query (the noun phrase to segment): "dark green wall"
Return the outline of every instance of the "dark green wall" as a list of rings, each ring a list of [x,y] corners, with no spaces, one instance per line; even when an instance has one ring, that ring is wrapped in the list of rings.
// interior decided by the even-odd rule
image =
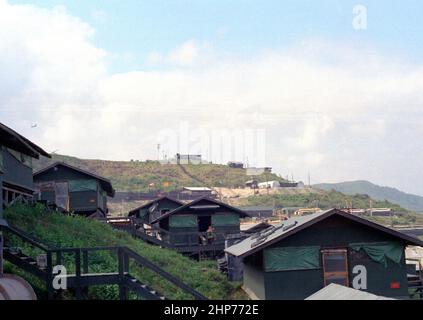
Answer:
[[[245,287],[250,289],[260,300],[266,300],[265,285],[264,274],[259,267],[252,265],[245,265],[243,270],[244,278],[244,285]]]
[[[309,296],[323,288],[323,270],[303,270],[301,271],[269,272],[265,273],[264,272],[266,297],[267,300],[303,300]]]
[[[171,233],[169,242],[175,245],[184,246],[195,245],[199,244],[199,237],[197,233],[199,229],[195,228],[180,228],[171,227],[170,226],[169,231]],[[188,233],[189,234],[184,234],[184,233]]]
[[[102,194],[103,191],[100,184],[97,181],[98,191],[85,191],[71,192],[69,193],[70,209],[78,213],[78,211],[94,211],[98,208],[106,213],[107,209],[107,201],[104,200]],[[53,168],[41,174],[34,177],[34,183],[39,183],[60,181],[83,180],[96,180],[84,174],[66,167],[57,166],[58,170],[56,172]],[[42,200],[55,201],[54,193],[50,192],[44,192],[40,195]],[[90,201],[94,199],[94,203]]]
[[[90,191],[81,191],[79,192],[73,192],[69,193],[69,197],[70,205],[71,210],[79,211],[80,210],[84,211],[95,210],[98,208],[102,209],[103,211],[107,208],[105,208],[103,203],[102,202],[98,203],[98,193],[100,192]],[[91,201],[93,200],[94,202]]]
[[[350,243],[370,242],[400,241],[398,239],[385,233],[339,216],[333,216],[327,219],[299,232],[294,235],[271,246],[272,247],[295,247],[306,246],[337,247],[348,247]],[[404,256],[401,265],[389,262],[387,267],[371,260],[365,255],[356,254],[349,249],[349,259],[350,279],[351,285],[353,280],[352,268],[356,265],[363,265],[367,268],[368,292],[389,297],[406,297],[408,293],[405,261]],[[266,299],[294,300],[306,298],[323,287],[323,269],[316,270],[272,272],[263,273],[266,293]],[[263,271],[262,256],[262,250],[243,261],[247,267],[254,260]],[[401,289],[390,289],[391,282],[400,282]],[[247,278],[244,282],[246,286],[253,281]]]
[[[3,175],[0,170],[0,219],[2,219],[3,215],[3,192],[2,187]]]
[[[18,160],[6,150],[0,148],[0,152],[2,153],[4,171],[3,176],[3,180],[9,183],[18,185],[33,190],[33,185],[32,168],[25,165]]]

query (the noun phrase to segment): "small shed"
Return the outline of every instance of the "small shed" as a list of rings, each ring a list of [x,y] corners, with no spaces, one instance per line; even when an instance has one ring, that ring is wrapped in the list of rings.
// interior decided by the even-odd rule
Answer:
[[[244,164],[243,162],[239,162],[231,161],[229,162],[228,163],[228,167],[233,168],[242,169],[244,168]]]
[[[164,196],[157,199],[150,201],[143,205],[134,209],[129,212],[128,216],[136,219],[137,223],[148,224],[152,221],[167,213],[176,209],[184,205],[184,203],[178,200],[171,198],[167,196]]]
[[[198,246],[202,244],[202,234],[206,233],[211,225],[214,229],[215,238],[212,244],[219,245],[223,250],[225,241],[225,235],[240,232],[240,219],[247,217],[246,213],[239,209],[213,199],[203,197],[179,207],[151,221],[152,227],[161,231],[163,237],[173,245],[178,246]]]
[[[245,185],[247,188],[256,189],[258,188],[258,181],[256,180],[249,180],[245,182]]]
[[[260,189],[275,189],[280,187],[280,182],[278,181],[268,181],[260,183],[258,185],[259,190]]]
[[[256,234],[237,244],[226,249],[227,253],[243,259],[244,271],[244,288],[251,298],[277,300],[302,300],[332,283],[357,288],[357,283],[369,293],[394,298],[408,298],[408,289],[407,266],[404,252],[407,245],[423,246],[423,241],[337,209],[332,209],[305,216],[291,218],[278,225]]]
[[[39,192],[41,200],[54,204],[65,211],[91,217],[104,217],[108,214],[107,201],[107,197],[114,197],[115,192],[109,180],[84,170],[62,162],[57,162],[39,171],[34,174],[34,182]]]

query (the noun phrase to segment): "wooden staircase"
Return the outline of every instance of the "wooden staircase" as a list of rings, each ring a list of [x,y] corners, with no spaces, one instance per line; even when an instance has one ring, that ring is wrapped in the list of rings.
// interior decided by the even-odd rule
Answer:
[[[120,299],[126,301],[129,297],[129,293],[132,292],[139,298],[149,300],[166,300],[166,297],[158,292],[129,273],[130,264],[136,266],[148,269],[152,271],[185,292],[189,294],[195,299],[202,300],[208,299],[178,279],[129,248],[125,247],[106,247],[84,248],[50,248],[46,246],[38,241],[31,238],[22,231],[12,226],[2,226],[2,230],[5,234],[5,246],[3,252],[4,259],[21,269],[35,276],[45,283],[48,293],[48,299],[54,299],[59,294],[53,287],[53,266],[58,265],[62,265],[64,255],[72,255],[74,259],[75,273],[66,275],[67,288],[75,291],[77,299],[83,299],[87,297],[84,293],[89,286],[108,285],[119,285]],[[89,254],[95,252],[102,252],[116,253],[118,270],[111,273],[89,273]],[[46,265],[40,265],[34,258],[24,254],[21,248],[13,247],[7,244],[8,235],[19,238],[25,245],[35,248],[45,256],[46,260]]]
[[[412,268],[408,270],[407,278],[408,282],[408,286],[410,297],[410,298],[423,300],[423,265],[420,259],[418,258],[407,258],[407,262],[412,262],[406,266],[411,266]]]
[[[413,299],[414,298],[423,299],[423,281],[422,277],[419,272],[419,274],[415,275],[408,275],[408,286],[410,293]]]

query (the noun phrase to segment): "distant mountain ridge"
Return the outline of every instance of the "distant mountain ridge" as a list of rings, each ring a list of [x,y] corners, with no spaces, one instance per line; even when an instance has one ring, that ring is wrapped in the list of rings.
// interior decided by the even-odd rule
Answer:
[[[390,187],[379,186],[368,181],[350,181],[352,182],[330,183],[315,184],[313,187],[329,191],[332,189],[349,195],[362,194],[366,194],[373,198],[381,201],[386,200],[399,205],[409,210],[414,211],[423,212],[423,197],[417,195],[406,193],[397,189]]]

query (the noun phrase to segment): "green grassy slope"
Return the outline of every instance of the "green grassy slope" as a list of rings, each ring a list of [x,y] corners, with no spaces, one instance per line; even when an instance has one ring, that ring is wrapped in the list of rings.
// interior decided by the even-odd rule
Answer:
[[[336,190],[345,194],[351,195],[360,194],[367,194],[373,198],[379,200],[387,200],[391,202],[396,203],[409,210],[418,211],[423,211],[423,197],[416,195],[406,193],[391,187],[384,187],[376,185],[367,181],[353,181],[349,182],[345,182],[330,184],[318,184],[314,187],[329,191],[332,190]]]
[[[55,213],[46,212],[42,206],[30,207],[18,205],[5,211],[5,218],[12,224],[22,229],[33,237],[53,247],[85,247],[108,246],[127,246],[173,275],[181,279],[186,283],[206,296],[215,299],[228,299],[239,290],[239,284],[234,284],[227,281],[225,276],[215,269],[215,261],[196,262],[173,251],[149,245],[133,238],[124,232],[114,230],[106,224],[80,217],[70,217]],[[135,275],[139,279],[167,297],[175,299],[190,299],[191,297],[147,269],[141,269],[131,265],[130,273]],[[115,259],[110,253],[98,253],[89,257],[94,269],[89,271],[106,272],[117,272]],[[90,299],[118,299],[118,288],[114,286],[90,288]],[[43,291],[42,284],[33,278],[24,275],[33,285]],[[74,267],[69,256],[65,263],[69,273]],[[15,268],[8,265],[8,271],[18,272]],[[20,246],[20,242],[16,241],[15,245]],[[34,252],[24,252],[29,254]]]
[[[48,159],[44,158],[34,162],[34,170],[36,171],[56,161],[62,161],[69,164],[89,171],[105,177],[111,180],[115,189],[119,191],[127,191],[138,192],[149,191],[149,184],[154,184],[153,190],[161,190],[168,191],[177,189],[183,186],[203,186],[203,185],[189,177],[182,171],[180,167],[174,164],[162,164],[156,161],[119,161],[87,160],[61,155],[53,155],[53,159]],[[199,165],[185,165],[186,170],[201,181],[205,182],[207,186],[214,187],[234,187],[243,186],[246,181],[252,179],[251,176],[248,176],[245,169],[240,169],[230,168],[224,165],[210,164],[203,164]],[[268,173],[254,178],[260,181],[275,180],[284,181],[284,179],[274,174]]]

